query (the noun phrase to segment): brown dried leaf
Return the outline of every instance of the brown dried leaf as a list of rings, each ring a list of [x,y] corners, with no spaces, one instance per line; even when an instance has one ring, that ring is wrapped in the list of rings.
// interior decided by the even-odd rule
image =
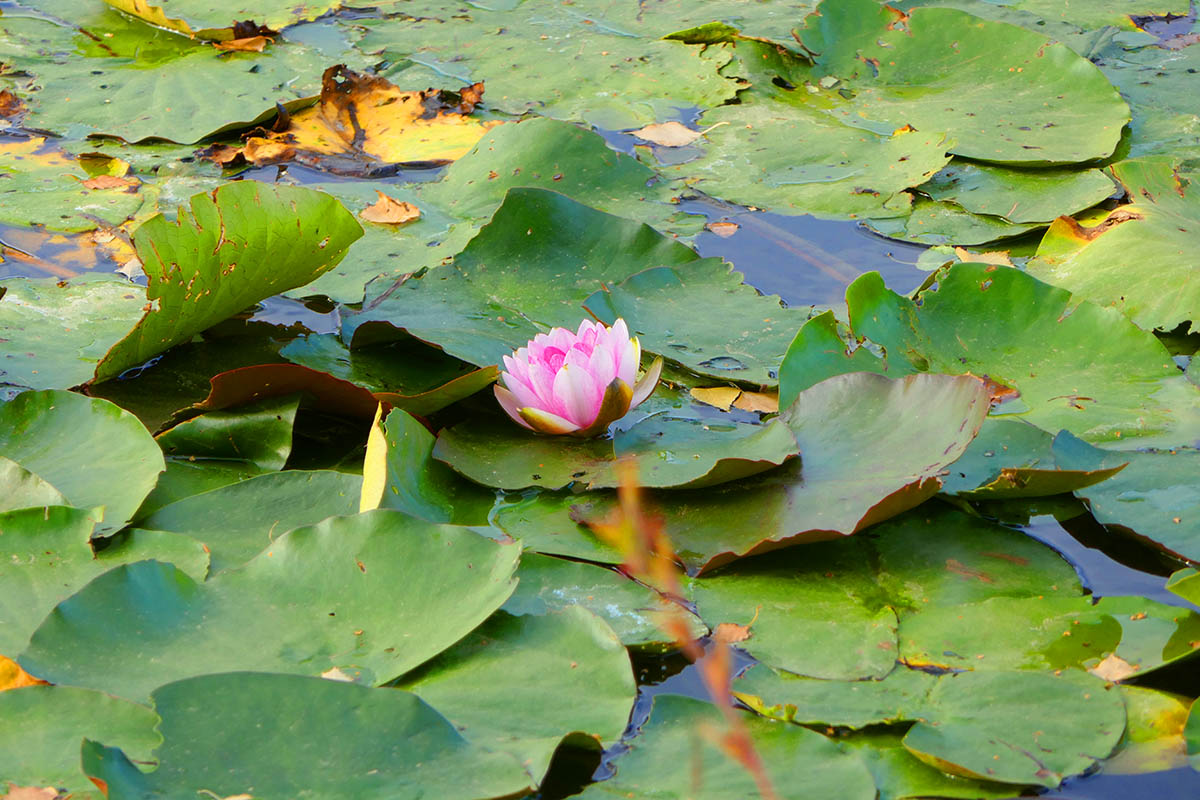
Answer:
[[[405,201],[399,201],[376,189],[379,198],[377,202],[368,206],[359,212],[359,217],[369,222],[384,224],[399,225],[419,219],[421,213],[418,207]]]
[[[714,128],[726,123],[720,123],[700,131],[693,130],[678,122],[673,121],[664,123],[653,123],[631,133],[638,138],[661,146],[672,147],[679,147],[689,145]]]
[[[778,393],[767,393],[743,391],[733,403],[733,407],[747,411],[762,413],[775,413],[779,411],[779,398]]]
[[[723,238],[728,238],[738,231],[740,227],[739,223],[724,221],[709,223],[705,225],[706,229]]]
[[[10,91],[6,89],[0,91],[0,118],[9,119],[14,119],[25,111],[25,107],[20,98]]]
[[[1135,674],[1137,669],[1114,653],[1110,653],[1098,664],[1087,671],[1104,680],[1115,683],[1119,682]]]
[[[719,408],[723,411],[728,411],[743,391],[737,387],[725,386],[706,388],[691,388],[690,394],[694,400]]]
[[[27,673],[14,661],[0,654],[0,691],[10,690],[39,685],[48,685],[47,683]]]
[[[10,782],[8,786],[7,794],[0,796],[0,800],[55,800],[61,795],[55,787],[44,787],[18,786]]]
[[[225,41],[221,41],[213,42],[213,46],[217,49],[223,51],[250,52],[263,52],[267,44],[273,43],[273,39],[267,36],[259,35],[235,39]]]
[[[714,630],[712,636],[714,641],[724,645],[732,644],[742,642],[750,638],[751,634],[750,627],[727,622],[718,624]]]
[[[135,193],[141,182],[136,178],[127,178],[104,174],[87,179],[82,182],[83,186],[89,189],[102,190],[118,189],[126,193]]]
[[[961,262],[970,263],[984,263],[993,265],[1010,267],[1014,266],[1010,260],[1008,251],[994,251],[978,253],[972,253],[962,247],[954,247],[955,254]]]

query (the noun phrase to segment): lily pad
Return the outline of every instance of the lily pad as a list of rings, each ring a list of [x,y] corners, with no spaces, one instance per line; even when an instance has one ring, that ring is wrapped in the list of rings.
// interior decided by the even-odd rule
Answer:
[[[952,202],[971,213],[1000,217],[1012,223],[1048,223],[1060,216],[1067,215],[1086,209],[1110,197],[1116,189],[1112,180],[1100,169],[1019,169],[955,160],[916,190],[936,200]]]
[[[584,314],[581,303],[604,283],[621,280],[649,266],[686,264],[700,258],[694,251],[640,223],[613,217],[548,190],[513,188],[489,222],[450,266],[386,285],[371,284],[362,313],[350,316],[343,322],[342,337],[354,346],[356,333],[365,322],[388,322],[462,360],[488,367],[527,342],[545,326],[577,326]]]
[[[120,529],[133,515],[165,467],[161,452],[148,432],[133,415],[106,401],[59,390],[25,392],[0,407],[0,454],[49,483],[74,506],[86,509],[103,507],[103,519],[96,527],[96,535],[104,535]]]
[[[198,584],[170,565],[147,561],[120,567],[101,576],[56,609],[37,630],[19,661],[25,669],[55,683],[96,688],[129,698],[141,698],[168,681],[238,669],[316,676],[335,668],[369,685],[386,683],[453,644],[499,607],[513,591],[518,548],[495,543],[467,530],[435,526],[395,512],[377,511],[352,517],[337,518],[283,535],[248,564]],[[450,584],[458,588],[452,594],[441,590]]]
[[[543,491],[530,496],[506,498],[507,502],[502,500],[492,523],[509,536],[520,541],[526,551],[555,555],[609,565],[620,565],[624,557],[617,549],[602,541],[578,521],[603,516],[613,505],[612,492],[593,492],[582,496],[571,492],[553,493]]]
[[[1136,327],[1117,311],[1083,302],[1016,269],[969,263],[955,265],[939,277],[937,288],[920,293],[920,304],[887,289],[878,273],[865,273],[846,290],[852,333],[882,348],[887,358],[830,359],[829,337],[799,334],[781,368],[783,397],[826,377],[833,368],[869,370],[901,375],[916,372],[973,373],[1019,391],[1019,406],[1014,400],[1005,410],[1046,430],[1067,430],[1090,442],[1125,447],[1172,445],[1200,436],[1200,390],[1183,376],[1163,345],[1151,334]]]
[[[777,296],[764,296],[742,281],[743,276],[722,260],[709,257],[680,268],[660,267],[643,271],[588,297],[584,308],[610,326],[619,318],[624,319],[645,350],[661,355],[698,374],[772,387],[778,381],[778,369],[794,331],[808,319],[808,311],[784,307]],[[709,324],[711,317],[697,317],[697,308],[703,308],[727,321],[719,331]]]
[[[661,695],[655,697],[649,720],[638,737],[628,741],[629,750],[614,761],[616,776],[587,787],[579,796],[587,800],[609,797],[651,797],[669,800],[723,800],[730,797],[753,797],[759,793],[750,772],[721,749],[704,731],[722,732],[725,723],[719,710],[708,703],[686,697]],[[843,751],[834,741],[805,728],[744,715],[742,719],[765,772],[782,798],[790,800],[816,796],[833,800],[873,800],[876,796],[875,784],[864,762],[857,755]]]
[[[86,739],[83,746],[83,767],[88,776],[107,785],[110,800],[128,800],[149,795],[190,796],[207,791],[226,797],[253,791],[260,796],[348,795],[373,800],[435,796],[449,800],[471,800],[520,794],[529,784],[528,775],[508,756],[488,751],[465,740],[443,716],[411,693],[293,675],[232,673],[185,679],[154,690],[153,700],[165,744],[156,753],[158,765],[154,772],[142,773],[121,750]]]
[[[0,772],[5,781],[20,786],[59,787],[80,800],[98,800],[104,796],[85,776],[80,767],[80,741],[85,738],[98,738],[111,742],[139,761],[146,762],[162,740],[155,729],[158,718],[150,708],[94,691],[69,687],[33,686],[17,691],[0,691],[0,714],[7,722],[0,730]]]
[[[653,591],[631,579],[615,568],[529,552],[529,543],[522,541],[525,548],[517,574],[518,588],[501,609],[513,615],[542,615],[569,608],[574,605],[586,608],[607,622],[622,643],[628,647],[641,647],[649,645],[673,644],[673,639],[661,626],[661,608]],[[705,635],[708,629],[689,612],[679,607],[695,638]]]
[[[1178,570],[1171,575],[1166,584],[1165,588],[1194,605],[1200,605],[1200,571],[1190,567]]]
[[[87,275],[68,280],[13,278],[0,283],[0,337],[8,341],[0,360],[0,385],[38,389],[69,388],[86,382],[93,376],[97,364],[108,350],[131,330],[141,317],[146,300],[145,290],[125,280],[106,276]]]
[[[783,418],[795,434],[803,464],[789,464],[761,480],[734,483],[707,491],[655,495],[654,504],[664,515],[668,534],[684,564],[707,570],[741,557],[805,541],[817,541],[849,535],[918,505],[940,490],[939,472],[958,458],[976,433],[987,410],[986,394],[976,379],[922,376],[896,381],[868,373],[855,373],[829,379],[801,393]]]
[[[918,196],[913,199],[909,213],[905,216],[869,219],[865,224],[874,232],[890,238],[930,245],[958,245],[963,246],[980,245],[1023,235],[1039,227],[1045,227],[1045,223],[1013,223],[1001,217],[973,213],[952,202],[937,201]]]
[[[1193,449],[1176,449],[1153,452],[1111,453],[1104,455],[1103,465],[1108,467],[1127,460],[1128,466],[1108,481],[1075,490],[1077,495],[1086,500],[1097,521],[1125,529],[1185,559],[1200,560],[1200,451]],[[1055,454],[1060,463],[1070,465],[1092,457],[1083,442],[1063,440],[1056,441]]]
[[[49,483],[11,459],[0,457],[0,485],[5,493],[0,498],[0,512],[4,512],[42,506],[65,506],[70,505],[65,497]]]
[[[876,728],[841,739],[844,746],[862,757],[871,771],[879,790],[879,800],[922,800],[933,797],[972,800],[1012,798],[1014,790],[1011,785],[974,780],[946,773],[918,759],[902,746],[903,734],[890,728]]]
[[[397,684],[439,709],[471,743],[512,755],[539,784],[556,749],[565,736],[576,732],[592,739],[596,748],[614,745],[625,729],[637,691],[628,654],[604,620],[584,608],[573,606],[545,615],[520,617],[497,613],[464,640]]]
[[[156,440],[167,456],[225,460],[245,462],[263,471],[282,470],[292,449],[292,431],[299,402],[299,397],[286,398],[272,398],[232,411],[213,411],[183,422],[157,436]]]
[[[1101,680],[1066,670],[1061,676],[1031,673],[965,673],[943,677],[931,691],[927,715],[906,734],[903,745],[917,757],[944,770],[979,779],[1057,787],[1064,778],[1087,771],[1115,749],[1125,727],[1125,707],[1119,694],[1107,690]]]
[[[959,156],[990,162],[1036,166],[1073,163],[1106,157],[1112,153],[1129,118],[1128,106],[1096,66],[1064,46],[1016,26],[989,21],[949,8],[915,8],[907,15],[888,10],[869,0],[824,0],[798,36],[803,49],[814,56],[813,79],[836,78],[853,92],[853,100],[834,110],[835,116],[849,124],[885,126],[888,131],[910,125],[920,131],[944,131],[952,140],[949,150]]]
[[[637,457],[640,463],[639,482],[646,487],[692,487],[711,486],[771,469],[798,454],[795,437],[783,423],[727,425],[712,424],[705,419],[667,413],[652,415],[615,434],[612,439],[572,439],[534,434],[506,420],[470,421],[440,432],[433,456],[476,483],[509,490],[538,486],[557,490],[574,483],[594,489],[616,487],[620,482],[616,463],[622,457]]]
[[[341,0],[308,0],[299,4],[293,0],[275,0],[233,3],[210,0],[169,0],[162,0],[163,5],[156,5],[138,0],[104,0],[110,5],[155,26],[170,29],[191,37],[221,41],[239,38],[229,20],[247,20],[253,23],[250,27],[263,26],[275,30],[297,23],[314,19],[339,6]]]
[[[140,528],[182,533],[201,541],[212,554],[212,571],[218,572],[244,563],[281,535],[292,529],[317,523],[330,517],[355,513],[358,509],[362,480],[360,476],[338,472],[289,470],[284,472],[267,473],[182,498],[159,508],[138,521]]]
[[[1070,218],[1059,219],[1049,229],[1028,269],[1041,279],[1072,292],[1077,297],[1120,310],[1140,327],[1170,330],[1186,322],[1194,332],[1200,319],[1200,286],[1193,257],[1200,232],[1200,189],[1179,175],[1169,157],[1149,157],[1115,164],[1109,169],[1133,202],[1118,207],[1095,225],[1085,226]],[[1137,264],[1154,266],[1145,276],[1131,277],[1129,253],[1137,252]]]
[[[931,674],[899,667],[880,680],[823,680],[793,676],[758,664],[734,681],[732,688],[738,699],[763,716],[803,725],[820,724],[855,729],[917,719],[925,706],[928,694],[939,679]]]
[[[1056,437],[1022,420],[1002,416],[986,418],[978,434],[957,462],[951,466],[942,486],[945,493],[976,499],[1050,496],[1073,491],[1105,481],[1122,470],[1127,462],[1110,457],[1110,453],[1081,442],[1065,431]],[[1061,437],[1078,441],[1078,454],[1068,469],[1057,463],[1053,452],[1054,444]]]
[[[177,222],[169,222],[160,214],[144,222],[134,235],[134,244],[150,282],[147,294],[152,302],[157,301],[131,332],[111,349],[97,367],[96,378],[104,381],[242,310],[260,300],[310,281],[340,261],[350,244],[361,235],[361,227],[337,201],[327,195],[310,190],[239,181],[191,198],[191,214],[181,208]],[[224,279],[231,275],[243,276],[237,279]]]
[[[25,647],[37,626],[54,607],[96,577],[121,564],[148,558],[177,561],[181,569],[202,580],[207,567],[207,557],[199,543],[171,534],[159,533],[142,536],[119,534],[115,542],[97,557],[89,541],[95,522],[90,511],[60,506],[50,506],[0,513],[0,579],[0,606],[4,612],[0,619],[0,654],[15,656]]]

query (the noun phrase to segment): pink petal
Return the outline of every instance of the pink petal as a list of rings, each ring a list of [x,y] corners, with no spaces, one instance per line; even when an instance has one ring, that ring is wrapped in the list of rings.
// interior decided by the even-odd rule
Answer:
[[[580,427],[585,427],[594,421],[603,397],[604,385],[598,384],[589,373],[584,355],[576,351],[570,354],[568,361],[559,372],[554,381],[554,391],[565,412],[563,416],[574,422]]]
[[[523,417],[532,429],[543,433],[556,434],[567,434],[579,430],[579,426],[568,420],[554,414],[533,408],[526,408],[521,411]]]
[[[503,410],[515,421],[522,426],[528,429],[533,430],[532,426],[523,419],[518,402],[511,392],[498,384],[494,384],[493,387],[496,398]]]

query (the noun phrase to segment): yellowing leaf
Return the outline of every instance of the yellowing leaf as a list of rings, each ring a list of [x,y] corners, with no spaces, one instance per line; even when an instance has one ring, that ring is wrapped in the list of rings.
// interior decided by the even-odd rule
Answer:
[[[1114,653],[1110,654],[1094,667],[1090,668],[1088,671],[1104,680],[1117,683],[1135,674],[1137,669]]]
[[[482,82],[462,89],[456,96],[435,90],[419,92],[403,91],[382,77],[362,75],[340,65],[325,70],[319,103],[292,114],[286,130],[248,138],[241,150],[231,154],[226,148],[214,148],[208,156],[222,164],[232,164],[237,157],[257,165],[293,160],[316,166],[336,161],[339,173],[353,174],[357,162],[365,173],[381,163],[445,163],[465,155],[497,121],[481,121],[468,116],[484,92]]]
[[[82,182],[83,186],[89,189],[108,190],[112,189],[130,192],[136,191],[141,182],[136,178],[126,178],[109,175],[100,175],[86,179]]]
[[[664,123],[653,123],[631,133],[638,138],[661,146],[672,147],[679,147],[691,144],[713,128],[725,123],[720,123],[704,130],[696,131],[678,122],[672,121]]]
[[[28,686],[45,685],[46,682],[31,676],[12,660],[0,654],[0,691],[23,688]]]
[[[698,401],[718,408],[727,412],[742,392],[739,388],[728,386],[701,388],[694,388],[690,390],[691,396]]]
[[[728,238],[738,231],[740,227],[739,223],[724,221],[707,223],[705,226],[706,229],[722,238]]]
[[[58,790],[53,787],[18,786],[9,782],[7,794],[0,796],[0,800],[55,800],[60,796]]]
[[[398,225],[413,221],[420,217],[420,210],[413,204],[403,201],[398,201],[379,190],[375,190],[379,199],[359,212],[359,217],[367,221],[376,223]]]
[[[217,49],[223,51],[248,52],[263,52],[267,44],[273,42],[273,39],[266,36],[258,35],[249,37],[215,42],[213,46]]]
[[[376,509],[380,507],[387,482],[387,441],[382,429],[382,417],[383,407],[381,403],[377,408],[368,437],[363,469],[363,480],[360,498],[360,513]]]
[[[732,408],[761,413],[776,413],[779,409],[778,393],[765,393],[744,391],[736,387],[693,388],[690,393],[695,400],[728,411]]]

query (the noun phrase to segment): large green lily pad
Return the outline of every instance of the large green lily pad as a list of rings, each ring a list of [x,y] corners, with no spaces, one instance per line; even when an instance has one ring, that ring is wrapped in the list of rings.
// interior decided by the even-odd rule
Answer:
[[[392,689],[377,689],[311,677],[240,672],[191,678],[159,687],[152,695],[164,743],[157,753],[158,769],[144,774],[119,749],[88,740],[83,744],[83,767],[88,776],[106,784],[110,800],[131,800],[148,796],[193,796],[208,791],[225,798],[252,791],[262,797],[345,796],[375,800],[436,796],[448,800],[472,800],[521,794],[529,778],[511,758],[467,742],[442,715],[411,693]]]
[[[159,508],[137,521],[140,528],[183,533],[201,541],[212,555],[212,570],[218,572],[244,563],[277,538],[292,529],[317,523],[330,517],[355,513],[358,509],[362,480],[358,475],[322,470],[312,471],[290,470],[258,475],[182,498]]]
[[[64,602],[43,622],[19,660],[24,668],[55,683],[96,688],[129,698],[142,698],[169,680],[240,669],[318,676],[335,668],[365,684],[382,684],[429,659],[470,631],[505,601],[513,589],[518,547],[499,544],[464,529],[432,525],[393,511],[379,511],[334,519],[283,535],[251,562],[198,584],[170,565],[147,561],[113,569]]]
[[[153,750],[163,741],[155,730],[157,717],[150,708],[94,691],[69,687],[34,686],[15,691],[0,692],[0,716],[7,722],[0,730],[0,773],[5,781],[21,786],[42,787],[50,786],[62,788],[79,800],[98,800],[104,796],[85,776],[80,767],[80,743],[83,738],[103,739],[120,748],[132,758],[144,762],[150,760]]]
[[[592,738],[597,748],[614,745],[625,729],[637,690],[627,652],[607,624],[594,614],[576,605],[545,615],[516,617],[501,613],[494,616],[461,642],[398,683],[441,711],[469,741],[492,750],[511,754],[539,784],[556,748],[566,735],[577,733]]]
[[[848,124],[884,126],[888,131],[910,125],[920,131],[941,131],[949,134],[951,153],[980,161],[1036,166],[1073,163],[1106,157],[1112,153],[1129,118],[1128,106],[1096,66],[1064,46],[1016,26],[992,22],[950,8],[917,8],[903,16],[870,0],[824,0],[799,35],[801,46],[814,57],[813,78],[837,78],[853,95],[852,101],[833,108],[834,115]]]
[[[224,185],[210,194],[199,194],[191,198],[191,212],[181,208],[174,224],[160,214],[144,222],[134,235],[134,245],[150,282],[147,294],[154,305],[130,333],[112,348],[96,368],[97,380],[109,379],[263,299],[310,281],[340,261],[350,244],[361,235],[361,227],[335,199],[312,190],[241,181]]]
[[[1048,282],[1067,289],[1080,298],[1120,310],[1141,327],[1170,330],[1185,322],[1194,331],[1200,318],[1200,275],[1193,257],[1200,232],[1200,187],[1193,186],[1176,172],[1172,158],[1162,156],[1120,162],[1109,168],[1133,202],[1117,207],[1095,225],[1085,226],[1067,217],[1052,224],[1028,267],[1031,273]],[[1137,252],[1137,258],[1131,262],[1130,253]]]
[[[917,190],[936,200],[949,201],[972,213],[999,217],[1014,223],[1048,223],[1060,216],[1067,215],[1086,209],[1108,198],[1116,189],[1112,180],[1099,169],[1016,169],[956,159]]]
[[[0,485],[5,492],[0,498],[0,512],[4,512],[42,506],[65,506],[70,505],[65,497],[47,481],[26,469],[13,460],[0,456]]]
[[[60,506],[48,506],[8,512],[0,515],[0,626],[0,654],[15,657],[26,645],[37,626],[57,605],[96,577],[121,564],[151,558],[176,563],[182,571],[202,581],[209,561],[199,542],[168,533],[119,534],[109,547],[97,554],[88,542],[96,522],[89,510]]]
[[[1057,787],[1065,777],[1085,772],[1114,750],[1125,728],[1125,706],[1119,694],[1105,689],[1103,681],[1068,670],[1061,675],[1028,673],[978,672],[944,676],[930,693],[927,715],[906,734],[903,745],[919,758],[951,772],[979,779]]]
[[[680,268],[660,267],[638,273],[617,284],[607,285],[584,302],[588,311],[609,326],[622,317],[644,349],[661,355],[700,375],[766,386],[777,385],[779,365],[795,332],[810,316],[805,309],[784,307],[777,296],[763,296],[754,288],[742,282],[743,276],[721,259],[703,259]],[[719,329],[712,327],[713,314],[726,322]],[[705,316],[697,316],[697,308],[707,309]]]
[[[609,797],[651,797],[663,800],[721,800],[728,798],[759,796],[753,779],[745,767],[724,753],[712,739],[723,731],[725,724],[720,712],[709,703],[681,696],[661,695],[655,698],[650,718],[639,735],[628,743],[629,749],[614,762],[616,776],[588,787],[579,796],[588,800]],[[745,715],[742,719],[766,774],[780,797],[789,800],[817,796],[834,800],[873,800],[876,796],[875,785],[865,764],[857,755],[843,751],[834,741],[804,728]]]
[[[278,398],[271,398],[231,411],[212,411],[181,423],[157,436],[156,440],[167,456],[244,462],[264,471],[282,470],[292,449],[292,431],[300,400],[297,396]]]
[[[940,489],[940,471],[959,457],[974,436],[987,410],[987,396],[978,380],[926,375],[895,381],[865,372],[834,377],[802,392],[783,418],[795,435],[802,457],[760,480],[732,483],[712,490],[655,495],[654,502],[665,518],[667,531],[680,558],[691,567],[709,569],[739,558],[807,540],[816,541],[848,535],[921,504]],[[600,516],[603,512],[594,508],[585,518]]]
[[[823,333],[808,335],[806,325],[790,349],[782,370],[781,395],[786,396],[838,370],[865,369],[899,375],[920,372],[973,373],[1018,390],[1020,397],[1004,409],[1048,431],[1067,430],[1088,441],[1120,447],[1174,445],[1200,436],[1200,391],[1185,378],[1164,347],[1152,334],[1138,328],[1116,310],[1081,301],[1016,269],[969,263],[955,265],[939,277],[937,288],[920,293],[920,304],[887,289],[878,273],[865,273],[846,290],[852,334],[878,345],[887,356],[873,361],[865,354],[843,359],[832,347],[828,319],[820,323]]]
[[[365,322],[388,322],[464,361],[483,366],[494,365],[547,326],[565,326],[574,330],[585,316],[581,303],[605,282],[615,282],[648,267],[681,265],[698,259],[696,252],[640,223],[614,217],[548,190],[513,188],[491,220],[449,266],[388,285],[371,284],[362,313],[350,316],[343,324],[342,338],[353,343]]]
[[[141,317],[146,300],[145,290],[122,279],[105,276],[88,275],[68,280],[13,278],[0,283],[0,337],[6,340],[4,352],[0,356],[0,385],[38,389],[67,388],[87,382],[93,375],[99,361],[110,348],[130,331]]]
[[[111,533],[124,526],[150,491],[165,466],[161,452],[148,432],[134,416],[109,402],[59,390],[24,392],[0,407],[0,455],[13,461],[50,484],[74,506],[87,509],[103,507],[102,520],[96,527],[96,535]]]
[[[1150,452],[1105,454],[1104,465],[1111,466],[1126,460],[1129,465],[1108,481],[1074,490],[1078,496],[1085,499],[1097,520],[1105,524],[1121,527],[1180,557],[1200,561],[1200,452],[1192,448]],[[1082,442],[1065,440],[1056,442],[1055,453],[1060,463],[1069,465],[1090,455]]]

